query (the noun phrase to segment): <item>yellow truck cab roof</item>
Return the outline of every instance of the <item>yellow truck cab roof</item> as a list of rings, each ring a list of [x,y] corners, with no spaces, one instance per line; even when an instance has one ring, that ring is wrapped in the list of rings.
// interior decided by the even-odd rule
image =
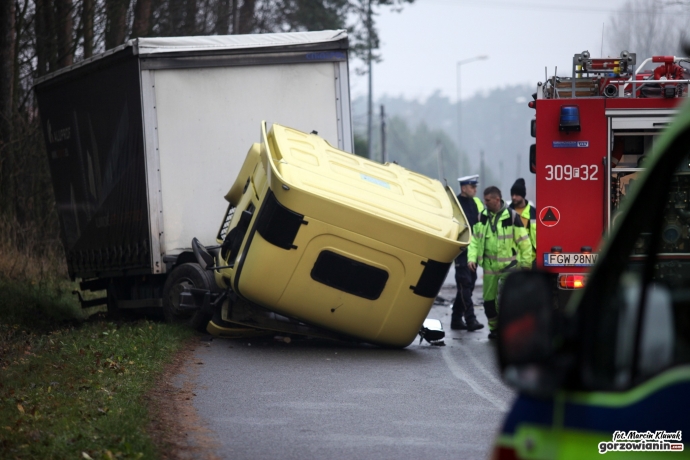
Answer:
[[[337,149],[316,135],[308,134],[274,123],[268,137],[271,158],[276,170],[286,184],[375,216],[396,222],[434,236],[459,242],[465,245],[469,243],[470,233],[467,229],[467,222],[453,191],[438,181],[408,170],[394,163],[381,164]]]

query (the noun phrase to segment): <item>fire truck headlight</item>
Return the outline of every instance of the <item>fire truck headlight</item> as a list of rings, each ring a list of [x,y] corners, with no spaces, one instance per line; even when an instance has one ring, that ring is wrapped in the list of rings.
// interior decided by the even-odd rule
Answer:
[[[562,106],[560,111],[559,130],[566,132],[576,131],[580,131],[580,121],[579,110],[578,106]]]

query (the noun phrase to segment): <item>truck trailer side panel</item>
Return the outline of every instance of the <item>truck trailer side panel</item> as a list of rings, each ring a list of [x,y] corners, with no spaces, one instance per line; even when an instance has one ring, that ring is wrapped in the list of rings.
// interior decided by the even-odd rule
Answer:
[[[104,68],[99,68],[52,86],[37,90],[44,135],[69,271],[81,277],[116,270],[148,270],[151,263],[151,247],[148,214],[139,82],[139,67],[136,58],[123,58]]]
[[[113,310],[161,306],[169,273],[181,264],[195,261],[190,247],[193,236],[213,245],[227,204],[222,200],[237,176],[248,147],[261,138],[257,128],[262,120],[290,125],[308,132],[315,130],[337,148],[353,152],[348,71],[348,40],[346,30],[308,32],[221,36],[138,38],[37,79],[35,84],[69,272],[73,279],[80,278],[82,290],[100,291],[107,288],[107,296],[99,300]]]
[[[214,242],[226,204],[223,198],[241,167],[248,146],[261,139],[257,128],[264,119],[292,126],[307,132],[316,131],[334,146],[342,145],[338,128],[337,85],[338,63],[328,62],[310,63],[152,70],[151,84],[155,87],[155,117],[146,116],[144,120],[157,120],[155,132],[158,141],[160,172],[160,188],[154,181],[150,181],[149,198],[155,202],[159,189],[162,215],[161,254],[178,254],[188,248],[194,236],[207,243]]]

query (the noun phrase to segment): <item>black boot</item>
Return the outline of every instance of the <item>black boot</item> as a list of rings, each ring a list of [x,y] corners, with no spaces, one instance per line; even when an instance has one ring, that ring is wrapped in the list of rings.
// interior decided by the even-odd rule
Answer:
[[[451,322],[451,326],[450,326],[452,330],[466,330],[469,328],[461,317],[459,320],[452,320]]]
[[[466,326],[468,331],[475,331],[483,328],[485,326],[479,322],[476,318],[471,318],[467,320]]]

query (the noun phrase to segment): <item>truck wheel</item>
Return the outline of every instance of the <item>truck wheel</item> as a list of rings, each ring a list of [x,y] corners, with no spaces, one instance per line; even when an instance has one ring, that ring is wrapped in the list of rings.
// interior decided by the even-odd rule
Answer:
[[[201,289],[206,289],[211,291],[215,291],[215,282],[210,271],[203,270],[197,263],[184,263],[175,268],[168,276],[163,288],[163,312],[167,321],[173,323],[186,323],[195,330],[204,332],[208,322],[211,318],[211,313],[205,312],[198,310],[194,312],[184,311],[180,309],[180,301],[179,296],[185,287]]]

